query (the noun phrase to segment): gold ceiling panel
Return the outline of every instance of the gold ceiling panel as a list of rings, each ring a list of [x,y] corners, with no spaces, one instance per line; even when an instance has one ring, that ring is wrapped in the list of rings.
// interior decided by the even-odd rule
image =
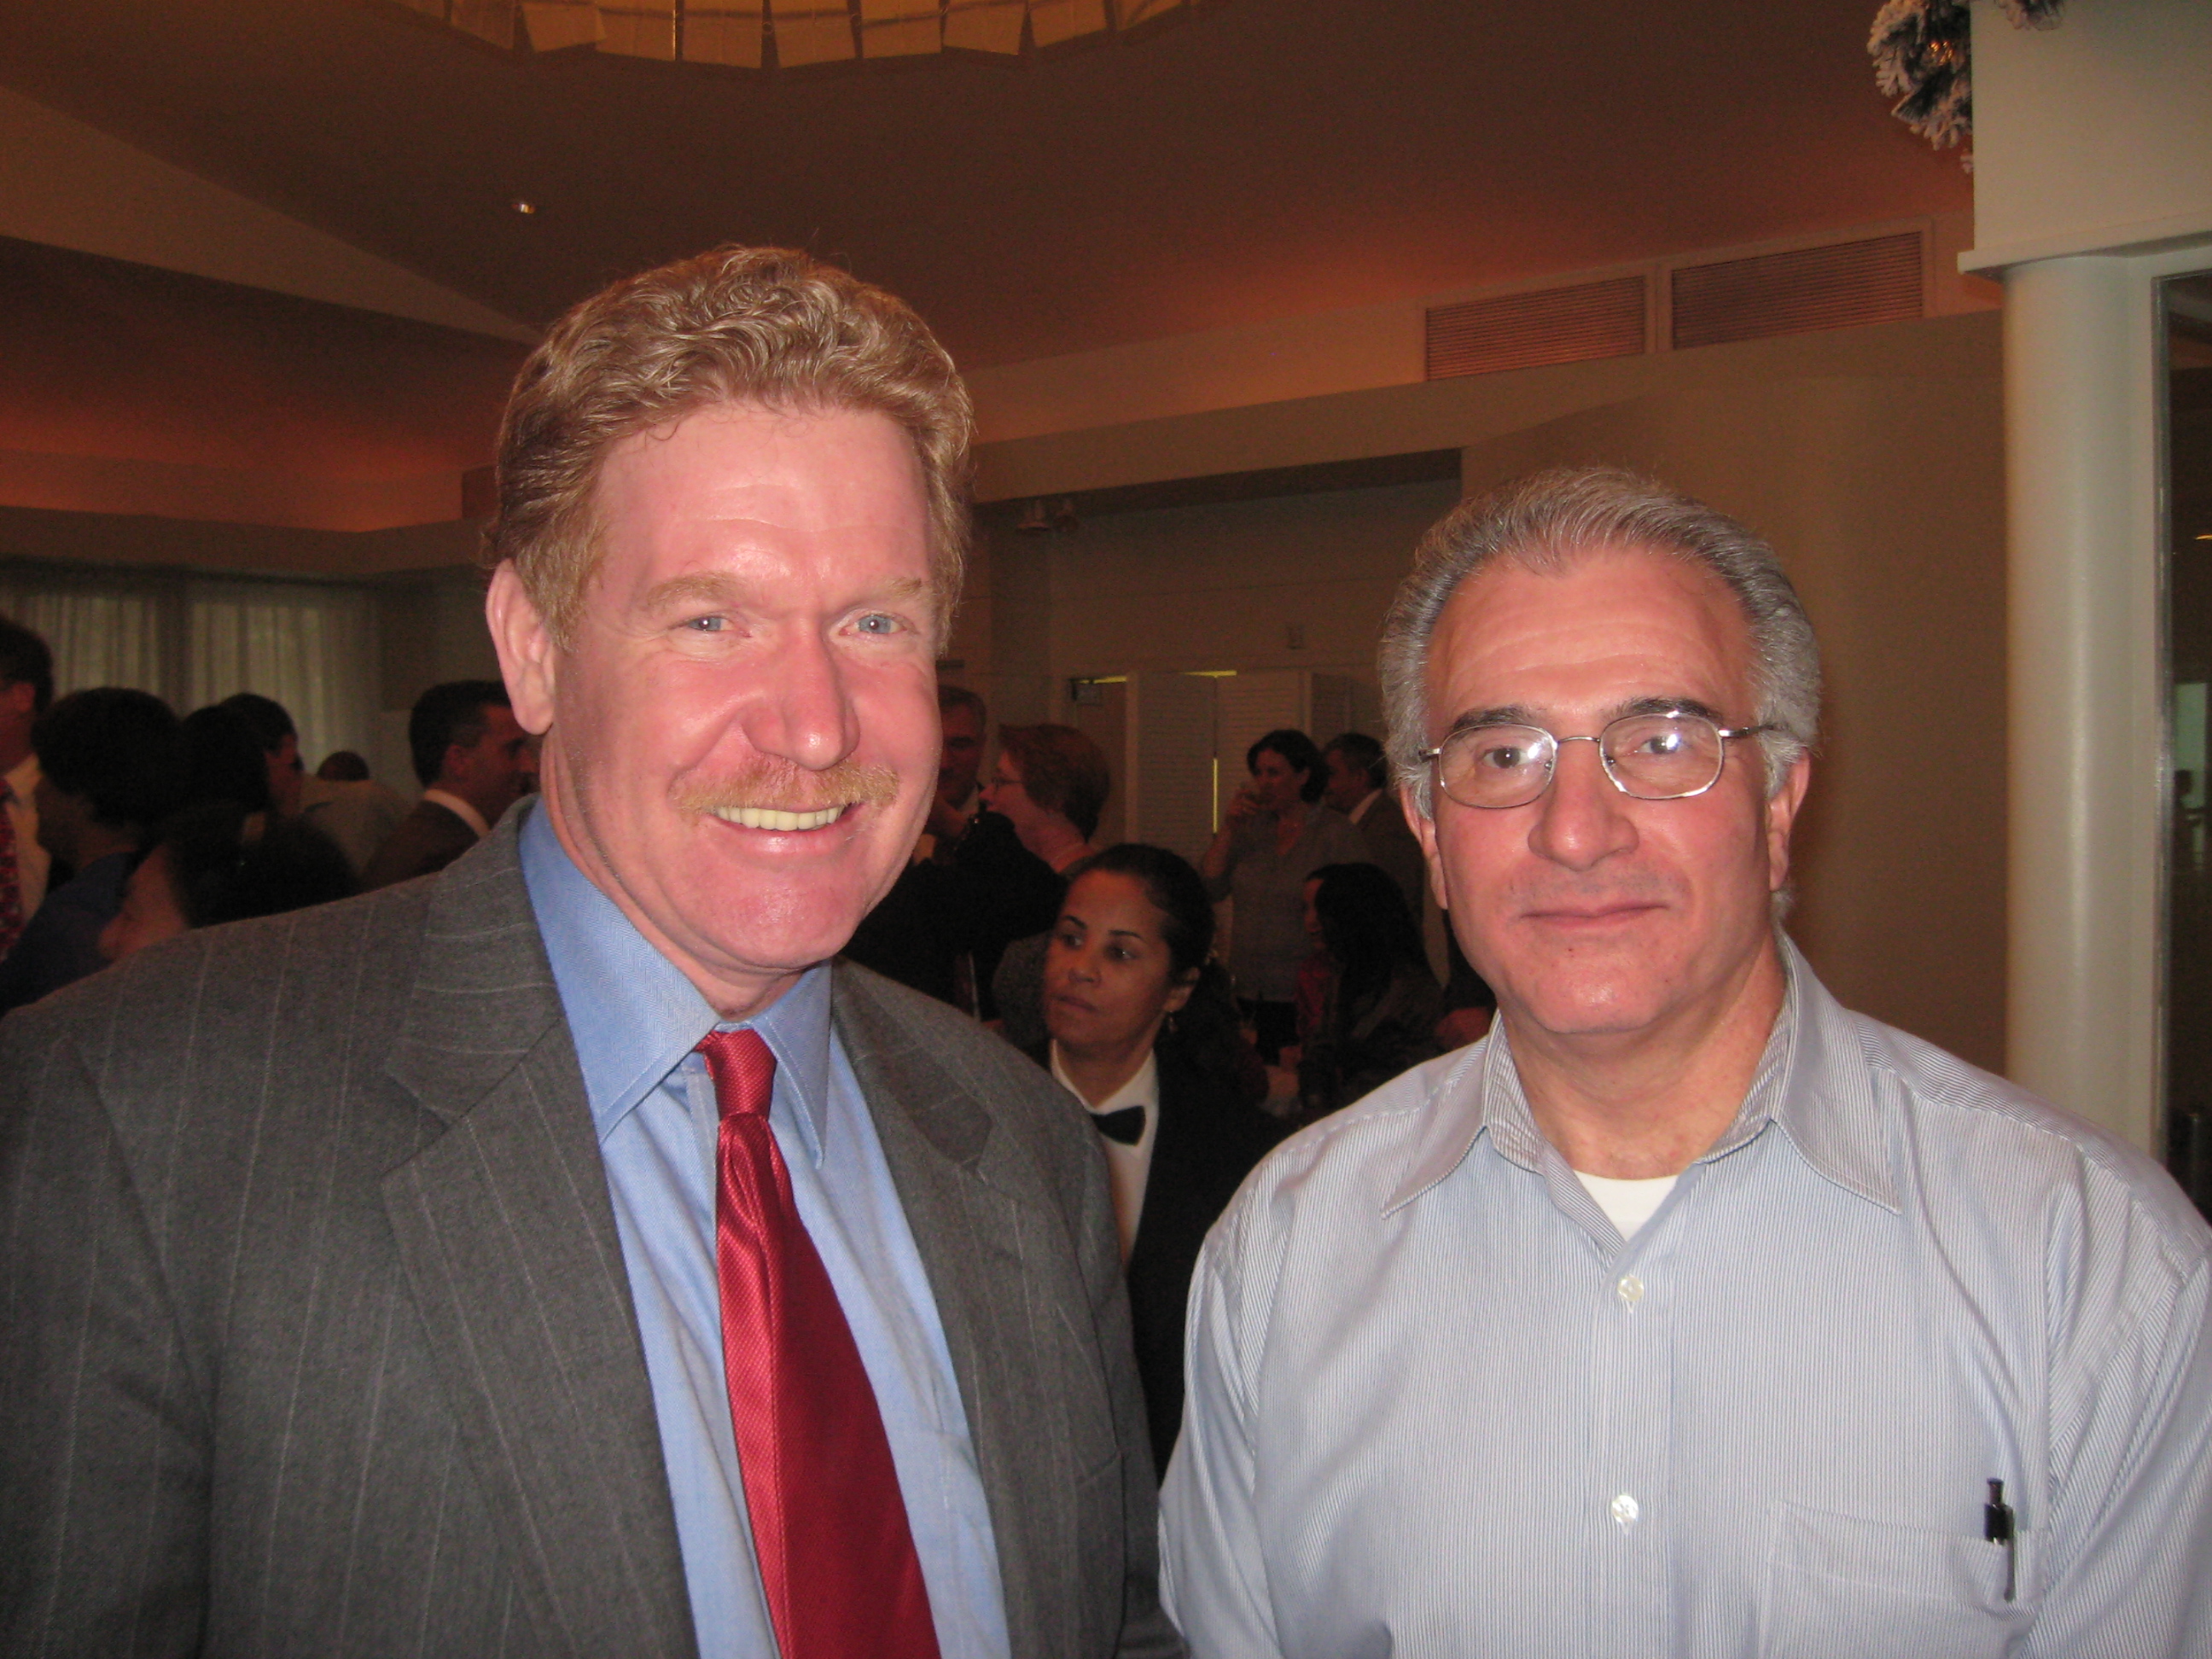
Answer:
[[[686,61],[757,69],[764,64],[765,0],[686,0],[682,53]]]
[[[941,9],[937,0],[860,0],[861,52],[869,59],[931,54],[943,50]]]
[[[513,49],[517,43],[517,0],[451,0],[447,19],[451,27],[502,48]]]
[[[1103,32],[1108,26],[1105,0],[1030,0],[1030,21],[1035,44],[1041,49],[1085,35]]]
[[[598,6],[591,0],[522,0],[521,11],[529,44],[533,51],[542,52],[586,46],[597,46],[607,34]]]
[[[779,63],[787,68],[850,60],[856,55],[850,7],[848,0],[773,0],[774,29]]]
[[[945,20],[945,43],[948,47],[1008,55],[1019,54],[1027,13],[1027,0],[950,0]]]
[[[672,62],[676,56],[676,0],[597,0],[605,34],[598,47],[602,52]]]
[[[512,51],[549,52],[582,48],[633,57],[759,69],[773,60],[789,67],[938,54],[947,49],[1007,56],[1136,27],[1186,8],[1194,0],[398,0],[399,3],[483,41]]]

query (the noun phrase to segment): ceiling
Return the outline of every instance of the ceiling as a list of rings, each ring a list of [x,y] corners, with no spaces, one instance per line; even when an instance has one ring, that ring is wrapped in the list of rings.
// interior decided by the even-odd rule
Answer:
[[[133,459],[335,479],[366,479],[465,470],[483,464],[523,347],[503,340],[0,236],[0,450]]]
[[[1954,155],[1933,154],[1886,113],[1863,50],[1875,0],[1221,0],[1157,33],[1012,64],[948,59],[769,76],[574,52],[536,58],[485,49],[382,0],[0,0],[0,82],[516,317],[538,325],[612,276],[725,240],[801,244],[911,299],[971,368],[1511,279],[1967,207],[1971,187]]]

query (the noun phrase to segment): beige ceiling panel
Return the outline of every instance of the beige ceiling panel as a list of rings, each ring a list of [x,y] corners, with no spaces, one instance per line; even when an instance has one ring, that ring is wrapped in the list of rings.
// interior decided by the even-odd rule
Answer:
[[[598,9],[592,0],[523,0],[521,10],[530,45],[534,51],[543,52],[597,44],[605,36]]]
[[[1040,49],[1073,39],[1107,29],[1106,0],[1030,0],[1030,21],[1034,40]]]
[[[937,0],[861,0],[860,18],[862,56],[871,59],[939,52],[943,45],[940,11]]]
[[[946,46],[974,51],[1015,55],[1019,53],[1026,12],[1026,0],[951,0],[945,16],[944,40]]]
[[[849,7],[843,0],[776,0],[773,14],[779,64],[787,67],[851,60],[855,55]]]
[[[684,11],[682,53],[686,61],[759,69],[764,61],[765,0],[688,0]]]

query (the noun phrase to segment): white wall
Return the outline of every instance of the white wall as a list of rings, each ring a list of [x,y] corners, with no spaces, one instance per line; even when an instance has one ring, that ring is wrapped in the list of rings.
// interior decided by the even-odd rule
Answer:
[[[1980,263],[2102,249],[2212,229],[2212,7],[2201,0],[2075,0],[2051,30],[2016,30],[1988,0],[1973,8],[1973,50],[1976,257]]]

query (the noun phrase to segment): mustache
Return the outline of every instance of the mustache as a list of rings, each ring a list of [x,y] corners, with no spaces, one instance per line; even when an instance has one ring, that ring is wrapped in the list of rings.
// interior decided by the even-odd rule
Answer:
[[[842,761],[817,771],[764,758],[721,777],[686,779],[672,793],[675,805],[690,812],[704,813],[750,808],[805,812],[860,805],[886,805],[897,799],[900,780],[896,771],[880,764]]]
[[[1504,908],[1512,912],[1595,908],[1622,902],[1666,902],[1674,895],[1674,884],[1650,872],[1621,872],[1601,881],[1541,879],[1518,884],[1506,890]]]

